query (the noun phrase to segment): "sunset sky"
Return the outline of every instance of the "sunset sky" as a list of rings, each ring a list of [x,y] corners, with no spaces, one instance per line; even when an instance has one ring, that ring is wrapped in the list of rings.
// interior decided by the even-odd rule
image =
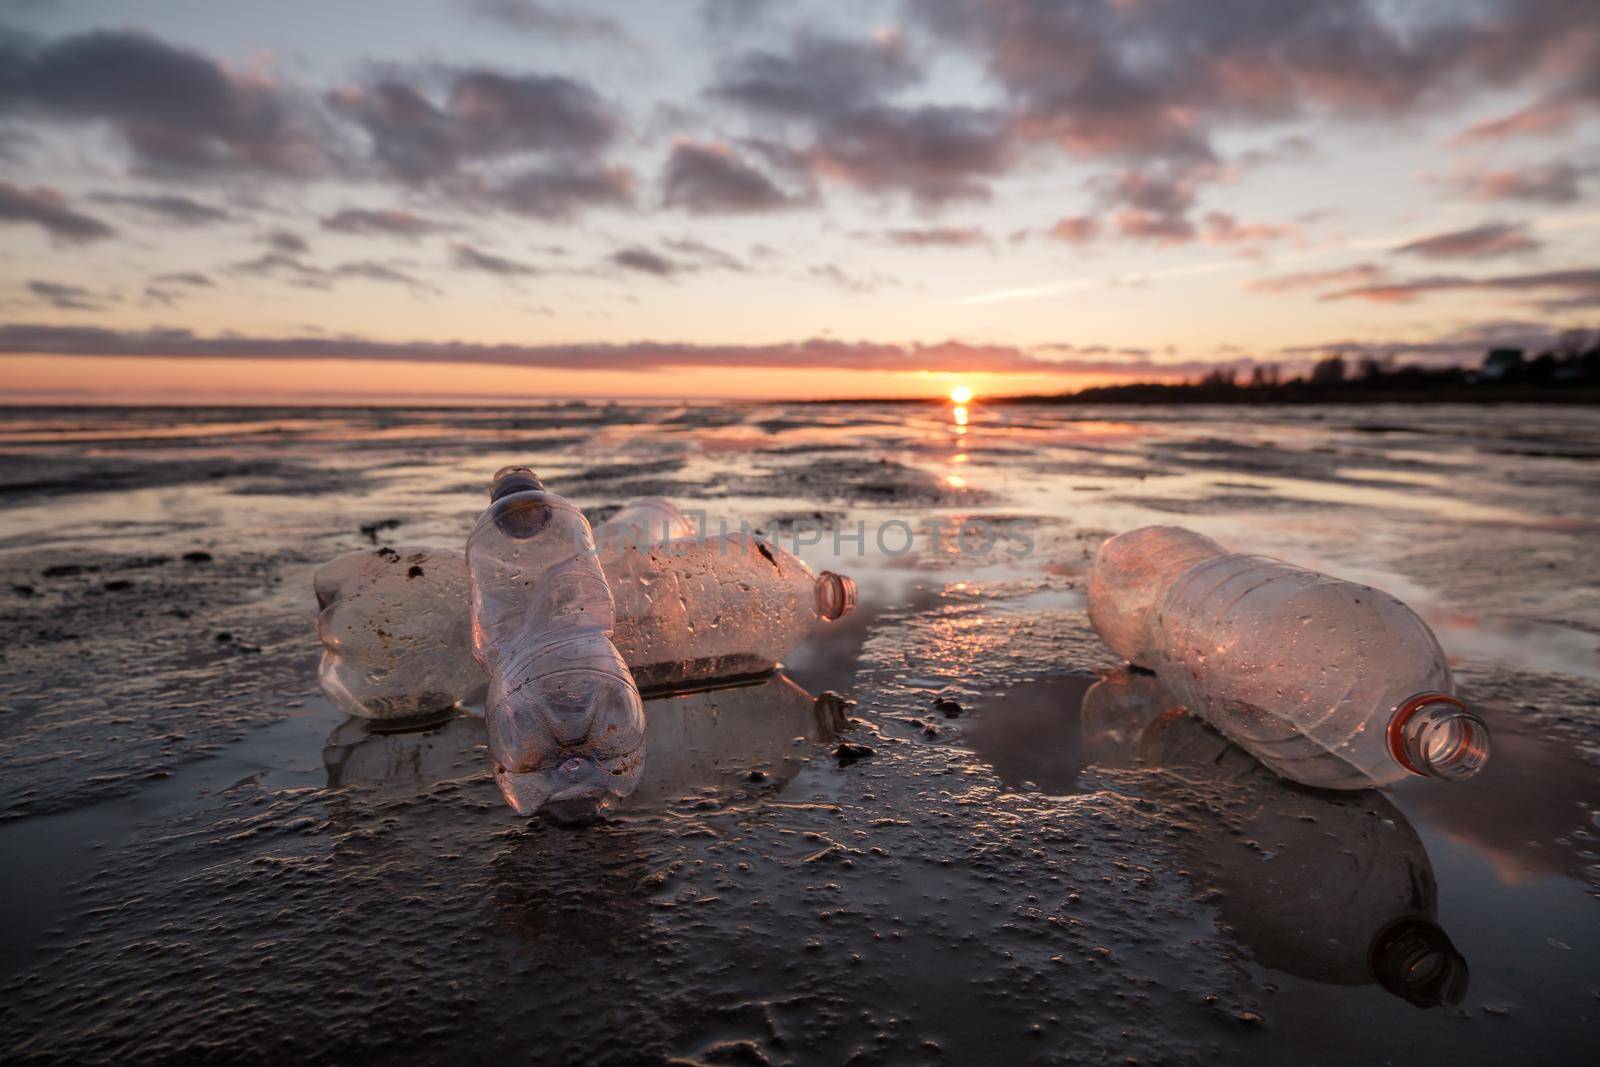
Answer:
[[[237,401],[574,397],[825,397],[1059,391],[1108,381],[1193,376],[1218,363],[1299,366],[1330,350],[1434,362],[1477,361],[1491,342],[1535,346],[1600,319],[1600,11],[1593,0],[1199,0],[537,3],[520,0],[361,3],[0,0],[0,396],[12,400]]]

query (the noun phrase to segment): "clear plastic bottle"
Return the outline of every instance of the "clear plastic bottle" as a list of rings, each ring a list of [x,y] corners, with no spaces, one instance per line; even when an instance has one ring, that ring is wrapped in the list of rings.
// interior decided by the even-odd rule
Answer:
[[[595,541],[602,550],[650,546],[697,538],[699,534],[694,522],[670,501],[660,497],[647,497],[635,501],[623,507],[595,529]]]
[[[1172,527],[1152,527],[1111,538],[1098,552],[1090,585],[1090,617],[1119,653],[1136,653],[1183,704],[1281,776],[1317,787],[1351,790],[1392,783],[1413,773],[1457,781],[1476,774],[1488,757],[1488,728],[1455,697],[1446,658],[1426,624],[1397,599],[1383,592],[1264,557],[1207,551],[1198,536]]]
[[[1108,539],[1098,549],[1090,574],[1087,611],[1092,625],[1110,648],[1136,666],[1151,669],[1155,668],[1150,645],[1152,614],[1159,599],[1182,572],[1198,561],[1227,553],[1224,548],[1205,536],[1174,526],[1146,526]]]
[[[526,468],[510,467],[495,474],[489,504],[466,543],[474,652],[490,679],[486,715],[489,749],[502,795],[522,815],[543,809],[560,821],[580,820],[597,814],[612,796],[625,797],[635,789],[643,771],[645,734],[642,703],[632,676],[609,636],[614,623],[614,601],[594,552],[593,533],[579,509],[552,493]]]
[[[856,603],[856,585],[850,578],[826,571],[819,576],[794,555],[751,534],[741,532],[648,548],[604,549],[599,557],[617,603],[617,623],[614,639],[640,687],[679,683],[693,679],[746,675],[769,670],[816,629],[849,613]]]
[[[324,648],[318,676],[323,690],[343,712],[368,719],[398,720],[442,717],[483,687],[482,671],[470,658],[470,628],[465,605],[466,569],[461,553],[418,547],[386,548],[345,554],[319,568],[312,579],[319,607],[318,632]]]

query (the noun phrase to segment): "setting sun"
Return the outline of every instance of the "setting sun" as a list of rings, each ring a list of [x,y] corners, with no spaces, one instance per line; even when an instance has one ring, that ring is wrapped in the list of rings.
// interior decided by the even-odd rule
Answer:
[[[973,395],[972,389],[965,385],[958,385],[951,390],[950,394],[950,398],[952,402],[958,405],[963,405],[968,403],[972,399]]]

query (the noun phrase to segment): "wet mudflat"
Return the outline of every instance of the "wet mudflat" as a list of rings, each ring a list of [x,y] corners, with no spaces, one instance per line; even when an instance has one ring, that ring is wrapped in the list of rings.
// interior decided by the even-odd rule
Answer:
[[[1463,1062],[1497,1057],[1586,1062],[1600,1032],[1600,614],[1592,552],[1600,522],[1600,413],[1575,409],[1086,410],[854,406],[799,408],[569,405],[517,410],[10,410],[0,422],[0,658],[0,904],[0,1051],[19,1063],[140,1058],[420,1060],[463,1054],[556,1062],[1032,1062],[1168,1061]],[[316,690],[311,570],[336,553],[375,543],[459,545],[496,467],[525,461],[595,518],[641,494],[665,494],[717,521],[761,523],[812,563],[855,575],[862,607],[768,678],[650,700],[646,784],[603,825],[576,832],[516,818],[494,792],[475,710],[418,732],[382,733],[337,715]],[[1494,729],[1494,761],[1473,782],[1334,796],[1280,783],[1119,666],[1086,625],[1081,594],[1092,549],[1106,534],[1155,520],[1186,524],[1240,550],[1262,551],[1390,590],[1416,607],[1441,636],[1464,694]]]

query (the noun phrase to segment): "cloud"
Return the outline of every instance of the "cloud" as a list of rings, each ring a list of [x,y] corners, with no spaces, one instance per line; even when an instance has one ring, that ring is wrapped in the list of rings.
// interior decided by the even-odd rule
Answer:
[[[59,310],[76,311],[97,311],[104,310],[106,306],[102,296],[79,286],[39,280],[31,280],[27,282],[27,289],[38,299]]]
[[[213,283],[210,278],[199,272],[187,271],[165,273],[155,276],[152,281],[161,285],[177,285],[195,288],[206,288],[213,287]]]
[[[273,250],[286,256],[304,255],[310,251],[310,246],[301,236],[285,229],[275,229],[260,236],[261,242]]]
[[[1580,167],[1566,161],[1551,161],[1543,164],[1504,170],[1481,170],[1458,175],[1446,181],[1460,194],[1481,201],[1521,201],[1551,204],[1569,204],[1582,197],[1581,180],[1595,172],[1594,168]]]
[[[897,286],[902,284],[896,279],[875,271],[868,273],[851,273],[833,262],[810,266],[801,277],[852,292],[864,293]]]
[[[467,69],[444,72],[442,94],[435,98],[423,74],[397,72],[366,85],[341,87],[326,95],[330,108],[365,129],[377,164],[402,181],[421,183],[456,175],[467,162],[497,159],[529,151],[589,157],[612,142],[621,129],[621,120],[590,86],[562,76],[534,74],[512,75],[486,69]]]
[[[1507,115],[1475,124],[1455,137],[1451,143],[1459,146],[1485,142],[1495,142],[1530,136],[1547,136],[1562,132],[1570,127],[1575,117],[1575,110],[1569,101],[1557,99],[1540,101]]]
[[[1163,244],[1179,244],[1194,240],[1199,232],[1189,215],[1195,203],[1197,185],[1213,171],[1209,166],[1184,163],[1165,163],[1142,169],[1129,169],[1097,176],[1087,183],[1098,204],[1108,213],[1113,233],[1126,239]]]
[[[395,237],[410,240],[446,231],[451,228],[443,223],[404,211],[392,209],[376,210],[372,209],[346,208],[321,219],[321,227],[326,231],[355,235],[371,235]]]
[[[607,259],[610,263],[626,270],[649,274],[660,277],[669,277],[683,270],[682,265],[668,257],[639,246],[632,246],[612,253]]]
[[[1222,212],[1212,212],[1205,215],[1203,237],[1208,243],[1219,244],[1241,243],[1252,244],[1294,238],[1300,236],[1299,228],[1286,224],[1264,223],[1241,224],[1230,214]]]
[[[483,191],[485,198],[503,208],[518,214],[550,221],[566,221],[585,209],[600,207],[628,207],[634,202],[635,179],[632,171],[621,167],[603,168],[580,167],[534,169],[521,172]]]
[[[288,252],[270,251],[259,256],[232,264],[226,269],[235,274],[277,278],[305,288],[325,289],[330,287],[328,272]]]
[[[0,181],[0,222],[26,223],[39,226],[62,243],[81,243],[104,239],[115,234],[115,230],[104,222],[71,209],[65,196],[55,189],[40,187],[28,189]]]
[[[154,171],[181,174],[223,169],[309,174],[327,168],[326,134],[300,103],[268,81],[234,76],[203,55],[132,31],[91,31],[44,42],[11,38],[0,44],[0,111],[63,121],[103,122],[116,132],[142,166]]]
[[[552,6],[527,0],[467,0],[466,5],[474,13],[503,27],[528,33],[539,37],[560,40],[574,40],[589,39],[618,42],[630,40],[621,25],[615,19],[573,8]]]
[[[865,192],[906,194],[924,207],[937,207],[952,201],[988,199],[990,180],[1003,174],[1012,163],[1011,136],[1004,114],[994,109],[961,105],[899,105],[889,99],[923,77],[903,35],[889,31],[861,41],[804,31],[783,51],[760,49],[732,56],[721,65],[710,95],[762,119],[764,130],[785,122],[797,126],[801,136],[768,142],[766,154],[811,182],[833,182]]]
[[[1292,273],[1251,280],[1244,288],[1258,292],[1275,293],[1343,286],[1350,287],[1368,285],[1383,277],[1386,271],[1380,266],[1369,262],[1348,267],[1327,270]]]
[[[1211,0],[1204,4],[1152,0],[1098,4],[1063,3],[1052,0],[926,0],[906,6],[911,16],[940,38],[973,51],[1007,93],[1019,137],[1055,144],[1080,157],[1119,160],[1215,161],[1214,137],[1221,128],[1279,123],[1309,115],[1392,118],[1481,90],[1525,87],[1549,94],[1551,105],[1591,99],[1600,59],[1590,0],[1487,0],[1479,4],[1404,8],[1361,0],[1326,0],[1316,3],[1262,3],[1257,0]]]
[[[1511,223],[1495,222],[1466,229],[1433,235],[1408,242],[1394,249],[1395,253],[1415,255],[1431,259],[1483,259],[1531,253],[1539,250],[1543,244],[1527,234],[1525,225]]]
[[[544,272],[535,266],[483,251],[469,244],[462,243],[453,246],[453,264],[460,269],[481,272],[509,278],[534,276]]]
[[[930,226],[928,227],[892,228],[876,231],[857,231],[854,236],[867,238],[897,247],[918,248],[942,247],[947,248],[982,247],[992,244],[992,238],[988,232],[978,227]]]
[[[664,206],[682,208],[694,214],[731,214],[767,211],[793,206],[795,201],[759,170],[742,160],[725,145],[680,141],[674,145],[662,176]]]
[[[1099,237],[1101,230],[1100,221],[1091,216],[1082,215],[1060,218],[1047,232],[1050,237],[1056,240],[1075,245],[1090,243]]]
[[[1001,176],[1012,163],[1011,141],[1001,115],[989,109],[958,106],[925,105],[912,108],[882,107],[860,110],[832,119],[797,157],[813,178],[841,183],[868,193],[893,192],[906,194],[924,207],[938,207],[953,201],[982,201],[990,198],[989,180]]]
[[[622,344],[494,345],[465,342],[391,342],[317,336],[252,337],[229,334],[205,338],[183,328],[137,332],[37,324],[0,325],[0,353],[21,354],[139,357],[250,359],[328,359],[444,363],[596,370],[648,371],[679,367],[726,367],[989,373],[1038,373],[1073,372],[1077,367],[1008,345],[975,345],[953,340],[935,344],[903,345],[821,339],[762,345],[703,345],[669,342],[638,342]]]
[[[368,260],[347,262],[327,268],[308,262],[291,250],[273,250],[253,259],[233,264],[228,269],[233,273],[277,278],[299,287],[324,290],[333,288],[335,283],[342,280],[360,280],[404,285],[418,292],[437,293],[437,288],[391,265]],[[165,275],[157,280],[177,280],[200,279],[186,282],[193,285],[210,285],[209,280],[198,274]],[[281,233],[270,236],[285,236]]]
[[[663,244],[670,251],[686,259],[698,268],[727,270],[740,272],[748,270],[747,265],[735,255],[690,236],[664,240]]]
[[[1600,306],[1600,269],[1578,269],[1476,278],[1460,276],[1437,276],[1405,281],[1355,287],[1323,295],[1322,300],[1360,299],[1376,303],[1408,303],[1419,297],[1444,292],[1470,292],[1547,293],[1551,295],[1537,299],[1538,305],[1546,310]]]
[[[332,272],[332,276],[340,278],[351,278],[380,283],[405,285],[415,291],[436,294],[440,292],[437,288],[413,276],[390,265],[373,261],[355,261],[338,265]]]
[[[184,226],[196,226],[229,221],[235,218],[230,212],[185,196],[169,194],[124,194],[105,192],[98,192],[89,194],[88,199],[100,203],[126,208],[161,221]]]
[[[761,49],[731,56],[722,63],[711,95],[768,116],[797,118],[826,122],[853,112],[866,103],[916,83],[922,70],[912,61],[907,42],[900,34],[886,33],[869,40],[856,41],[807,31],[800,34],[785,52]]]

